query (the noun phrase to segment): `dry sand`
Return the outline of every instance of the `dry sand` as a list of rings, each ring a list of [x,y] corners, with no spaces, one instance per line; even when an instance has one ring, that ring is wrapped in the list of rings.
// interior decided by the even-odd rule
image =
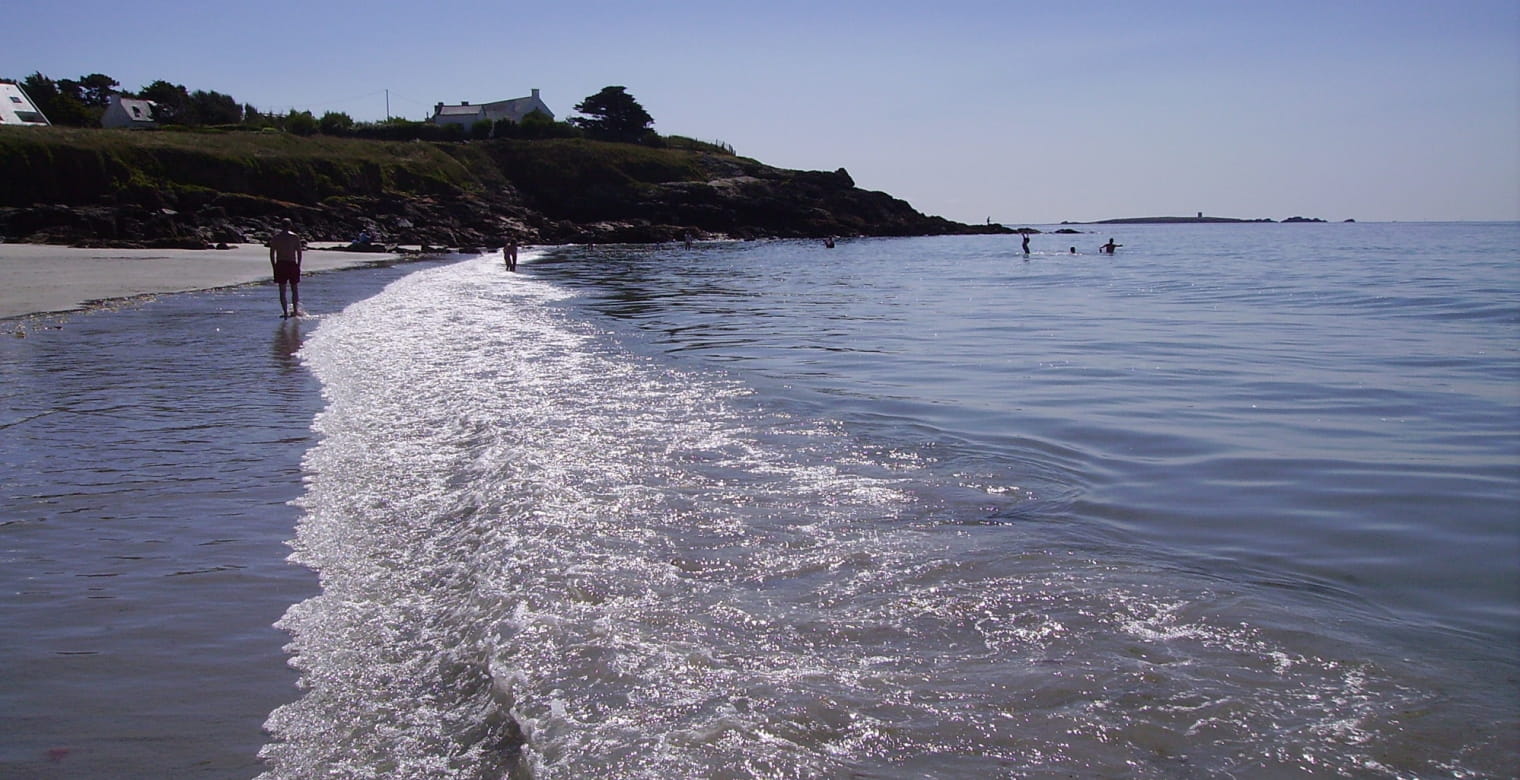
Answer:
[[[0,319],[80,309],[96,302],[147,295],[209,289],[273,280],[267,246],[245,243],[226,250],[174,250],[84,249],[47,245],[0,243]],[[320,246],[308,249],[303,260],[303,273],[321,272],[393,259],[396,255],[323,251]]]

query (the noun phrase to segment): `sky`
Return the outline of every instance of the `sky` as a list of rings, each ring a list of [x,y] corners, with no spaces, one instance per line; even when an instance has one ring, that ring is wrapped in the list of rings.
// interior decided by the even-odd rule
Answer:
[[[203,0],[75,1],[13,3],[4,14],[7,44],[0,52],[0,76],[19,80],[37,71],[55,80],[104,73],[132,92],[161,79],[195,90],[217,91],[265,111],[343,112],[360,121],[427,118],[436,102],[485,102],[525,96],[535,87],[560,120],[574,115],[573,106],[608,85],[623,86],[654,118],[657,132],[731,144],[739,154],[785,169],[848,170],[860,188],[889,192],[925,212],[959,221],[1022,224],[1196,214],[1253,219],[1304,216],[1337,221],[1520,220],[1520,3],[1515,0],[1208,0],[1204,2],[1063,0],[765,0],[545,0],[533,4],[511,0],[267,0],[238,4]]]

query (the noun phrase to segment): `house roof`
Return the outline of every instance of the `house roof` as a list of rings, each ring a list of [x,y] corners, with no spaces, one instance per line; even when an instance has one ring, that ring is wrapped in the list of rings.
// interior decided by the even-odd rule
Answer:
[[[528,113],[542,106],[542,101],[535,97],[525,97],[493,102],[485,105],[488,111],[507,113]]]
[[[543,112],[552,119],[554,114],[542,100],[538,89],[534,89],[530,96],[478,104],[465,103],[454,105],[439,103],[435,106],[434,119],[452,119],[456,120],[481,117],[494,120],[504,118],[520,121],[534,111]]]
[[[121,106],[129,116],[142,121],[152,121],[155,104],[151,101],[147,100],[116,96]]]
[[[515,121],[520,121],[533,111],[540,111],[553,120],[554,116],[552,110],[541,100],[539,89],[533,89],[530,96],[494,102],[486,104],[486,110],[488,115],[512,118]]]
[[[51,124],[18,84],[6,82],[0,84],[0,124],[43,125]]]
[[[482,106],[478,105],[465,104],[459,105],[449,105],[445,104],[437,109],[437,115],[442,116],[474,116],[480,114],[482,110]]]

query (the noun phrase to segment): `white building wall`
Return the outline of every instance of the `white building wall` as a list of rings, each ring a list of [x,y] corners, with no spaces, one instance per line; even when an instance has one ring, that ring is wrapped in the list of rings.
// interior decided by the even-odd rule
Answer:
[[[118,95],[112,95],[109,104],[102,115],[102,126],[107,128],[138,127],[152,127],[156,124],[152,113],[154,104],[150,101],[135,99],[125,99]]]

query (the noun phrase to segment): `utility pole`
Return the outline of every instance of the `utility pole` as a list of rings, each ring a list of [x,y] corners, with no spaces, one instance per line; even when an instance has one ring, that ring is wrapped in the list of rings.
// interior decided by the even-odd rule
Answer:
[[[389,98],[389,92],[388,88],[385,89],[386,109],[386,118],[388,122],[391,117],[390,111]]]

